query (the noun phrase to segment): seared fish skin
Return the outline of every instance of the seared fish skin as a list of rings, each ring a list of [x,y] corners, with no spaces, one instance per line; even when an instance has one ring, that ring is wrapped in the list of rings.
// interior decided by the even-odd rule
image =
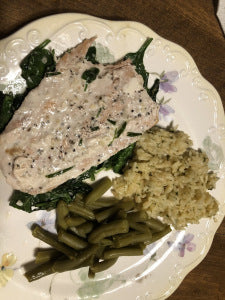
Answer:
[[[40,85],[29,93],[20,107],[16,112],[4,131],[0,136],[0,167],[7,181],[13,188],[33,195],[46,192],[68,180],[76,177],[94,165],[98,165],[119,151],[137,140],[137,136],[127,133],[142,133],[157,123],[159,107],[149,96],[143,86],[143,79],[136,71],[130,60],[121,61],[115,64],[104,65],[100,64],[94,65],[84,58],[95,37],[85,40],[70,51],[62,56],[56,65],[56,69],[60,74],[45,78],[41,81]],[[87,85],[81,74],[94,67],[100,69],[96,79]],[[47,175],[67,169],[67,171],[57,176],[50,177]]]

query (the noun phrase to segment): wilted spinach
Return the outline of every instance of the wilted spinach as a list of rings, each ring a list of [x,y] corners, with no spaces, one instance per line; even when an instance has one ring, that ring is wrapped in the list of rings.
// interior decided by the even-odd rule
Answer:
[[[32,195],[15,190],[10,198],[10,205],[18,209],[23,210],[29,213],[33,211],[40,210],[50,210],[55,208],[59,200],[62,199],[68,203],[73,200],[77,193],[85,194],[91,191],[91,186],[83,181],[89,178],[94,181],[95,175],[102,170],[107,170],[112,169],[116,173],[120,173],[126,164],[128,159],[132,156],[133,151],[135,144],[133,143],[126,148],[121,150],[117,153],[104,162],[96,166],[91,167],[90,169],[79,176],[75,179],[71,179],[49,192],[41,194],[36,195]]]
[[[152,87],[150,88],[148,88],[148,84],[149,74],[146,70],[143,61],[144,55],[147,48],[149,46],[153,39],[151,38],[147,38],[143,45],[142,45],[138,51],[133,53],[129,53],[125,55],[124,60],[127,59],[131,59],[133,66],[134,64],[136,68],[136,72],[141,75],[144,81],[143,87],[145,88],[151,98],[155,101],[156,101],[156,96],[158,92],[159,88],[159,79],[156,79]]]
[[[44,42],[32,50],[22,61],[20,65],[22,71],[21,75],[26,81],[27,86],[29,90],[34,88],[38,86],[40,82],[43,78],[46,72],[53,72],[55,71],[55,67],[54,52],[44,48],[46,45],[50,43],[50,40],[45,40]]]
[[[86,80],[84,91],[86,91],[88,84],[95,80],[99,72],[99,69],[94,67],[93,67],[89,69],[84,71],[81,77],[82,79]]]
[[[77,193],[85,194],[91,191],[91,186],[86,183],[81,181],[77,181],[76,179],[71,179],[49,192],[41,194],[33,195],[28,194],[17,190],[13,191],[13,193],[10,198],[10,202],[9,205],[13,207],[24,211],[29,213],[33,211],[42,210],[50,210],[56,208],[58,200],[62,199],[68,203],[72,200]]]
[[[52,178],[62,174],[65,173],[75,167],[73,166],[66,168],[62,170],[58,171],[54,173],[49,174],[44,177],[48,178]]]
[[[18,94],[14,96],[12,95],[14,94],[3,94],[2,90],[1,92],[0,90],[0,133],[2,132],[8,123],[11,119],[14,113],[19,107],[23,101],[28,92],[26,91],[22,94]]]
[[[86,57],[86,60],[90,61],[94,64],[99,64],[99,63],[96,59],[96,47],[94,46],[90,46],[88,50],[85,59]]]
[[[69,180],[51,191],[46,193],[40,194],[34,196],[20,191],[14,191],[10,199],[10,205],[16,208],[29,212],[37,210],[49,210],[55,208],[59,200],[63,198],[67,202],[71,202],[77,193],[85,194],[91,191],[91,186],[83,181],[89,178],[93,180],[95,179],[95,175],[102,170],[107,170],[111,169],[116,173],[121,173],[128,160],[132,155],[135,144],[135,142],[126,148],[121,150],[104,162],[96,166],[91,167],[90,169],[74,179]],[[50,73],[55,71],[54,52],[43,48],[51,41],[47,40],[34,49],[25,57],[21,63],[22,75],[27,83],[27,88],[24,94],[15,96],[11,95],[6,95],[0,92],[0,132],[2,131],[9,121],[16,109],[18,109],[28,92],[37,86],[45,75],[47,73],[50,75],[57,75],[54,73]],[[145,69],[143,62],[144,53],[149,44],[151,43],[152,39],[147,39],[140,49],[135,53],[129,53],[123,58],[126,59],[131,58],[132,64],[136,66],[136,70],[143,78],[144,82],[143,86],[147,91],[154,101],[159,88],[159,81],[157,78],[150,90],[147,86],[149,74]],[[85,90],[89,83],[96,79],[99,72],[99,68],[92,68],[83,72],[82,77],[86,82]],[[96,57],[96,48],[92,45],[88,50],[86,58],[94,64],[98,64]],[[124,130],[126,126],[126,122],[124,122],[121,127],[115,132],[118,137]],[[115,121],[111,120],[107,120],[114,125],[115,125]],[[139,135],[139,133],[131,133],[131,136]],[[82,145],[82,140],[80,140],[79,145]],[[61,175],[56,173],[54,176]]]
[[[55,70],[54,52],[43,48],[51,41],[47,40],[32,50],[22,61],[20,65],[22,71],[21,75],[26,81],[27,88],[24,93],[13,96],[13,94],[4,94],[0,90],[0,133],[2,132],[8,123],[11,119],[14,113],[20,106],[30,90],[38,86],[40,82],[43,78],[47,72],[51,72]]]

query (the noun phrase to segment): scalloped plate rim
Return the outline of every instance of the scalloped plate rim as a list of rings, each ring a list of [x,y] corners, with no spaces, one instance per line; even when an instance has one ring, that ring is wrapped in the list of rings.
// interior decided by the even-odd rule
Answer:
[[[198,75],[204,80],[204,84],[215,94],[216,99],[219,106],[219,110],[223,109],[222,101],[219,94],[215,88],[208,80],[203,77],[196,64],[194,60],[187,50],[178,44],[167,39],[166,39],[155,32],[150,28],[146,25],[139,22],[126,20],[121,21],[117,20],[111,20],[100,18],[86,14],[72,13],[58,13],[60,14],[55,14],[48,16],[43,17],[36,20],[32,21],[19,29],[7,37],[0,40],[0,44],[6,44],[12,39],[16,36],[21,35],[30,27],[39,23],[44,20],[49,21],[53,20],[58,16],[62,18],[70,16],[71,18],[75,16],[75,20],[67,22],[62,26],[65,26],[72,22],[94,20],[104,22],[108,25],[109,24],[118,24],[118,25],[122,24],[126,26],[129,25],[129,26],[134,24],[139,27],[143,29],[143,31],[153,32],[155,35],[164,41],[167,42],[184,53],[188,58],[193,66],[195,67],[199,74]],[[216,231],[222,222],[224,216],[220,215],[220,217],[215,226],[216,229],[214,233],[210,235],[210,237],[208,240],[203,254],[196,259],[184,269],[182,271],[179,283],[170,290],[168,294],[167,293],[163,295],[159,299],[164,299],[168,297],[177,289],[189,272],[193,270],[206,256],[212,244]],[[225,203],[223,203],[224,208],[225,207]]]
[[[63,17],[69,16],[82,17],[80,21],[88,19],[92,19],[98,21],[104,21],[107,23],[113,23],[111,24],[119,23],[128,24],[132,23],[133,24],[137,24],[138,26],[142,26],[145,30],[150,31],[151,31],[156,35],[165,41],[167,41],[171,44],[176,47],[179,47],[185,54],[187,56],[191,59],[191,63],[195,66],[199,73],[199,75],[203,80],[204,78],[205,83],[210,86],[210,87],[219,99],[222,105],[221,97],[215,87],[203,76],[193,58],[189,52],[184,48],[180,45],[167,39],[162,36],[161,36],[156,32],[146,25],[140,22],[135,21],[123,20],[122,21],[116,20],[112,20],[101,18],[86,14],[75,13],[71,13],[69,12],[67,13],[63,13],[55,14],[48,16],[42,17],[28,23],[8,36],[0,40],[0,43],[5,42],[9,40],[20,33],[24,31],[29,27],[34,24],[42,21],[43,20],[49,20],[54,18],[58,16]],[[68,23],[63,25],[65,26],[71,22]]]

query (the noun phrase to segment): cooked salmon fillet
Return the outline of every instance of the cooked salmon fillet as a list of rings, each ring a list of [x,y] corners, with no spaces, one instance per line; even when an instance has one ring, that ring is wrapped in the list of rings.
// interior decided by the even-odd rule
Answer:
[[[0,167],[7,181],[13,188],[33,195],[46,192],[68,180],[76,177],[91,167],[100,163],[137,140],[137,136],[129,136],[128,132],[142,133],[157,123],[159,106],[149,96],[143,86],[143,79],[136,71],[130,60],[121,61],[117,63],[105,65],[99,64],[93,64],[84,58],[95,37],[85,40],[60,58],[55,68],[60,74],[44,78],[38,87],[32,90],[27,96],[21,106],[16,112],[4,131],[0,136]],[[95,80],[87,85],[81,74],[94,67],[100,70]],[[63,170],[59,175],[51,177],[50,174],[54,174]]]

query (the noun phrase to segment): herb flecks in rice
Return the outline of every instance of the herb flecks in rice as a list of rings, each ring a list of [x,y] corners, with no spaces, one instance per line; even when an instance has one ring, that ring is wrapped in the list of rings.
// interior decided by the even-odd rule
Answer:
[[[162,217],[165,223],[173,225],[176,229],[180,229],[191,223],[198,223],[201,218],[214,216],[218,209],[218,205],[216,201],[207,190],[215,188],[217,179],[216,174],[208,170],[208,157],[203,151],[191,148],[192,142],[186,133],[171,128],[163,129],[155,126],[148,132],[141,136],[136,145],[133,158],[128,164],[122,176],[113,180],[113,192],[115,196],[120,199],[125,198],[129,200],[133,199],[147,210],[149,215],[154,218],[158,217]]]

